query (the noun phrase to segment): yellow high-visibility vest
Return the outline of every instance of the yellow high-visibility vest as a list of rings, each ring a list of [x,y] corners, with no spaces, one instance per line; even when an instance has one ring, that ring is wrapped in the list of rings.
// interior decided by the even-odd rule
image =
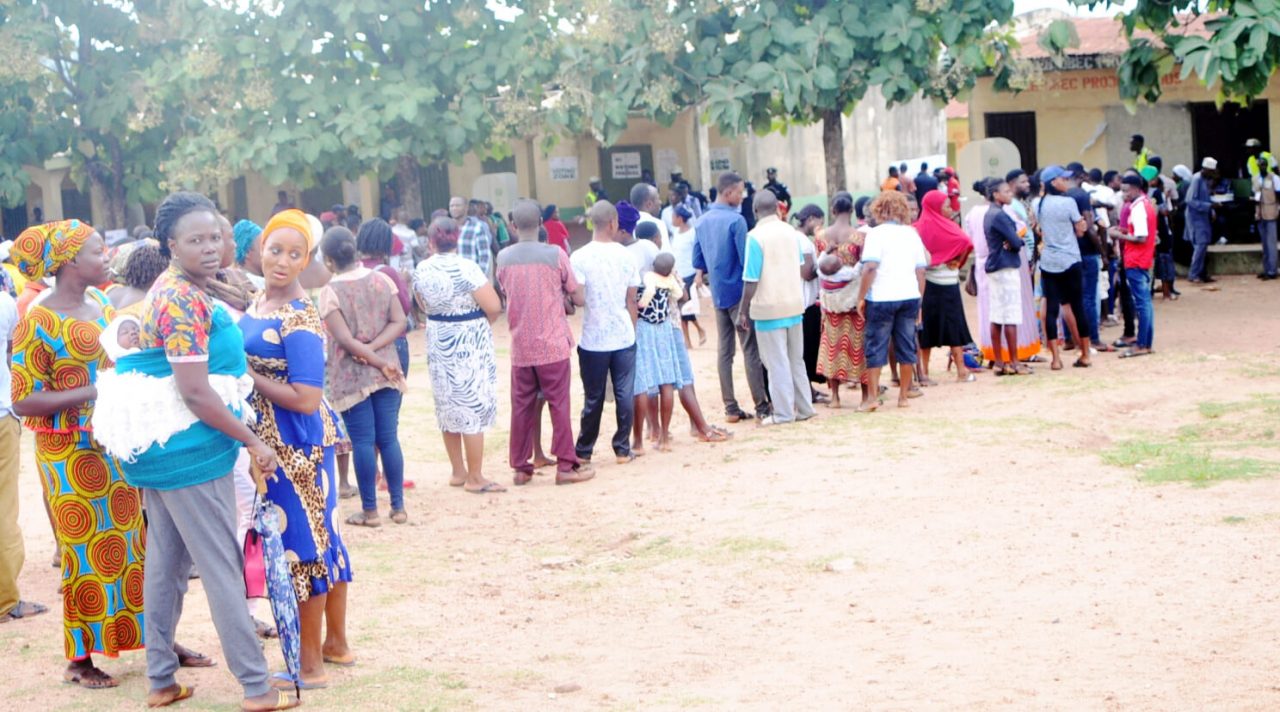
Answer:
[[[1259,156],[1250,156],[1247,162],[1247,169],[1250,177],[1255,178],[1261,175],[1260,165],[1258,160]],[[1274,170],[1277,164],[1273,155],[1269,152],[1263,151],[1260,155],[1261,159],[1267,163]]]

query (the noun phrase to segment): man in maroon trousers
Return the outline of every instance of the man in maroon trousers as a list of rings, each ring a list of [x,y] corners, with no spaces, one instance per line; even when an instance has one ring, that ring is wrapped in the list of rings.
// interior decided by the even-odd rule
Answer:
[[[525,485],[533,478],[534,466],[531,462],[535,440],[538,436],[541,412],[539,394],[546,400],[551,412],[553,437],[551,452],[557,462],[556,484],[575,484],[595,477],[590,465],[581,463],[575,452],[570,406],[571,358],[574,342],[566,313],[568,304],[580,306],[585,303],[584,290],[576,280],[567,254],[556,246],[540,243],[541,208],[534,200],[518,200],[511,213],[518,241],[499,252],[497,262],[497,279],[507,299],[507,315],[511,338],[511,427],[508,462],[515,472],[514,484]]]

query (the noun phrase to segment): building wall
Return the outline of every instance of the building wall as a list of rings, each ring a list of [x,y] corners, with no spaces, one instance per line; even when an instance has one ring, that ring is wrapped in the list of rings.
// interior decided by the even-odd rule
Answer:
[[[994,91],[991,78],[980,78],[970,101],[970,126],[972,139],[986,138],[984,114],[991,112],[1035,111],[1036,115],[1037,161],[1042,166],[1079,160],[1087,166],[1119,168],[1131,164],[1132,156],[1128,149],[1129,136],[1142,133],[1153,152],[1165,158],[1166,171],[1180,162],[1192,166],[1192,127],[1188,104],[1192,102],[1213,102],[1217,93],[1200,84],[1194,77],[1181,81],[1175,72],[1162,80],[1164,94],[1157,105],[1140,105],[1132,115],[1124,107],[1118,95],[1115,70],[1100,69],[1046,73],[1042,82],[1019,94]],[[1270,132],[1273,144],[1280,139],[1280,80],[1273,79],[1266,92],[1258,98],[1270,101]],[[1240,136],[1241,145],[1248,136]]]
[[[888,167],[913,158],[946,153],[946,121],[944,111],[930,100],[918,97],[904,104],[890,108],[876,88],[872,88],[845,121],[845,150],[850,190],[856,192],[874,190],[887,174]],[[817,146],[821,147],[821,134],[819,129]]]

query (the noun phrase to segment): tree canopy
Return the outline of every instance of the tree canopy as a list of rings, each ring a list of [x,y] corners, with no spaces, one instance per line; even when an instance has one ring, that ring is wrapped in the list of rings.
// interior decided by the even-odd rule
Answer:
[[[8,140],[0,148],[0,202],[22,202],[27,178],[20,167],[68,151],[78,179],[100,188],[110,204],[106,227],[122,225],[125,201],[151,201],[175,186],[211,189],[252,168],[273,183],[307,184],[377,172],[415,181],[419,164],[459,160],[466,152],[503,152],[508,138],[592,134],[609,145],[636,115],[669,124],[690,107],[723,134],[762,133],[795,124],[823,123],[831,189],[844,185],[840,121],[874,87],[892,105],[920,96],[941,101],[966,94],[981,73],[993,74],[998,89],[1018,89],[1020,73],[1010,29],[1012,0],[884,0],[877,4],[815,0],[510,0],[504,3],[334,0],[234,3],[188,0],[5,0],[0,9],[0,128]],[[1176,67],[1219,89],[1221,100],[1244,100],[1263,92],[1280,62],[1280,0],[1212,0],[1208,35],[1186,32],[1187,18],[1200,10],[1199,0],[1140,0],[1126,12],[1118,0],[1071,0],[1079,5],[1116,7],[1131,44],[1118,70],[1121,98],[1131,105],[1160,98],[1160,76]],[[1061,54],[1074,41],[1069,27],[1058,24],[1046,32],[1045,46]]]

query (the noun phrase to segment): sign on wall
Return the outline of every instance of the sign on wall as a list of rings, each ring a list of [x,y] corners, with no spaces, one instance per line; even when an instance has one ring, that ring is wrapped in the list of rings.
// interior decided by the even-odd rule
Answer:
[[[616,180],[638,180],[642,174],[642,163],[641,154],[637,152],[624,152],[622,153],[613,153],[611,157],[612,163],[612,178]]]
[[[714,173],[728,171],[732,170],[731,159],[731,153],[729,148],[721,147],[719,148],[711,148],[709,152],[710,164],[710,170]]]
[[[578,181],[578,158],[575,156],[564,156],[562,157],[552,157],[549,159],[550,177],[552,181],[569,182]]]
[[[655,150],[655,179],[659,186],[665,188],[673,168],[678,166],[678,155],[676,151],[668,148]]]

